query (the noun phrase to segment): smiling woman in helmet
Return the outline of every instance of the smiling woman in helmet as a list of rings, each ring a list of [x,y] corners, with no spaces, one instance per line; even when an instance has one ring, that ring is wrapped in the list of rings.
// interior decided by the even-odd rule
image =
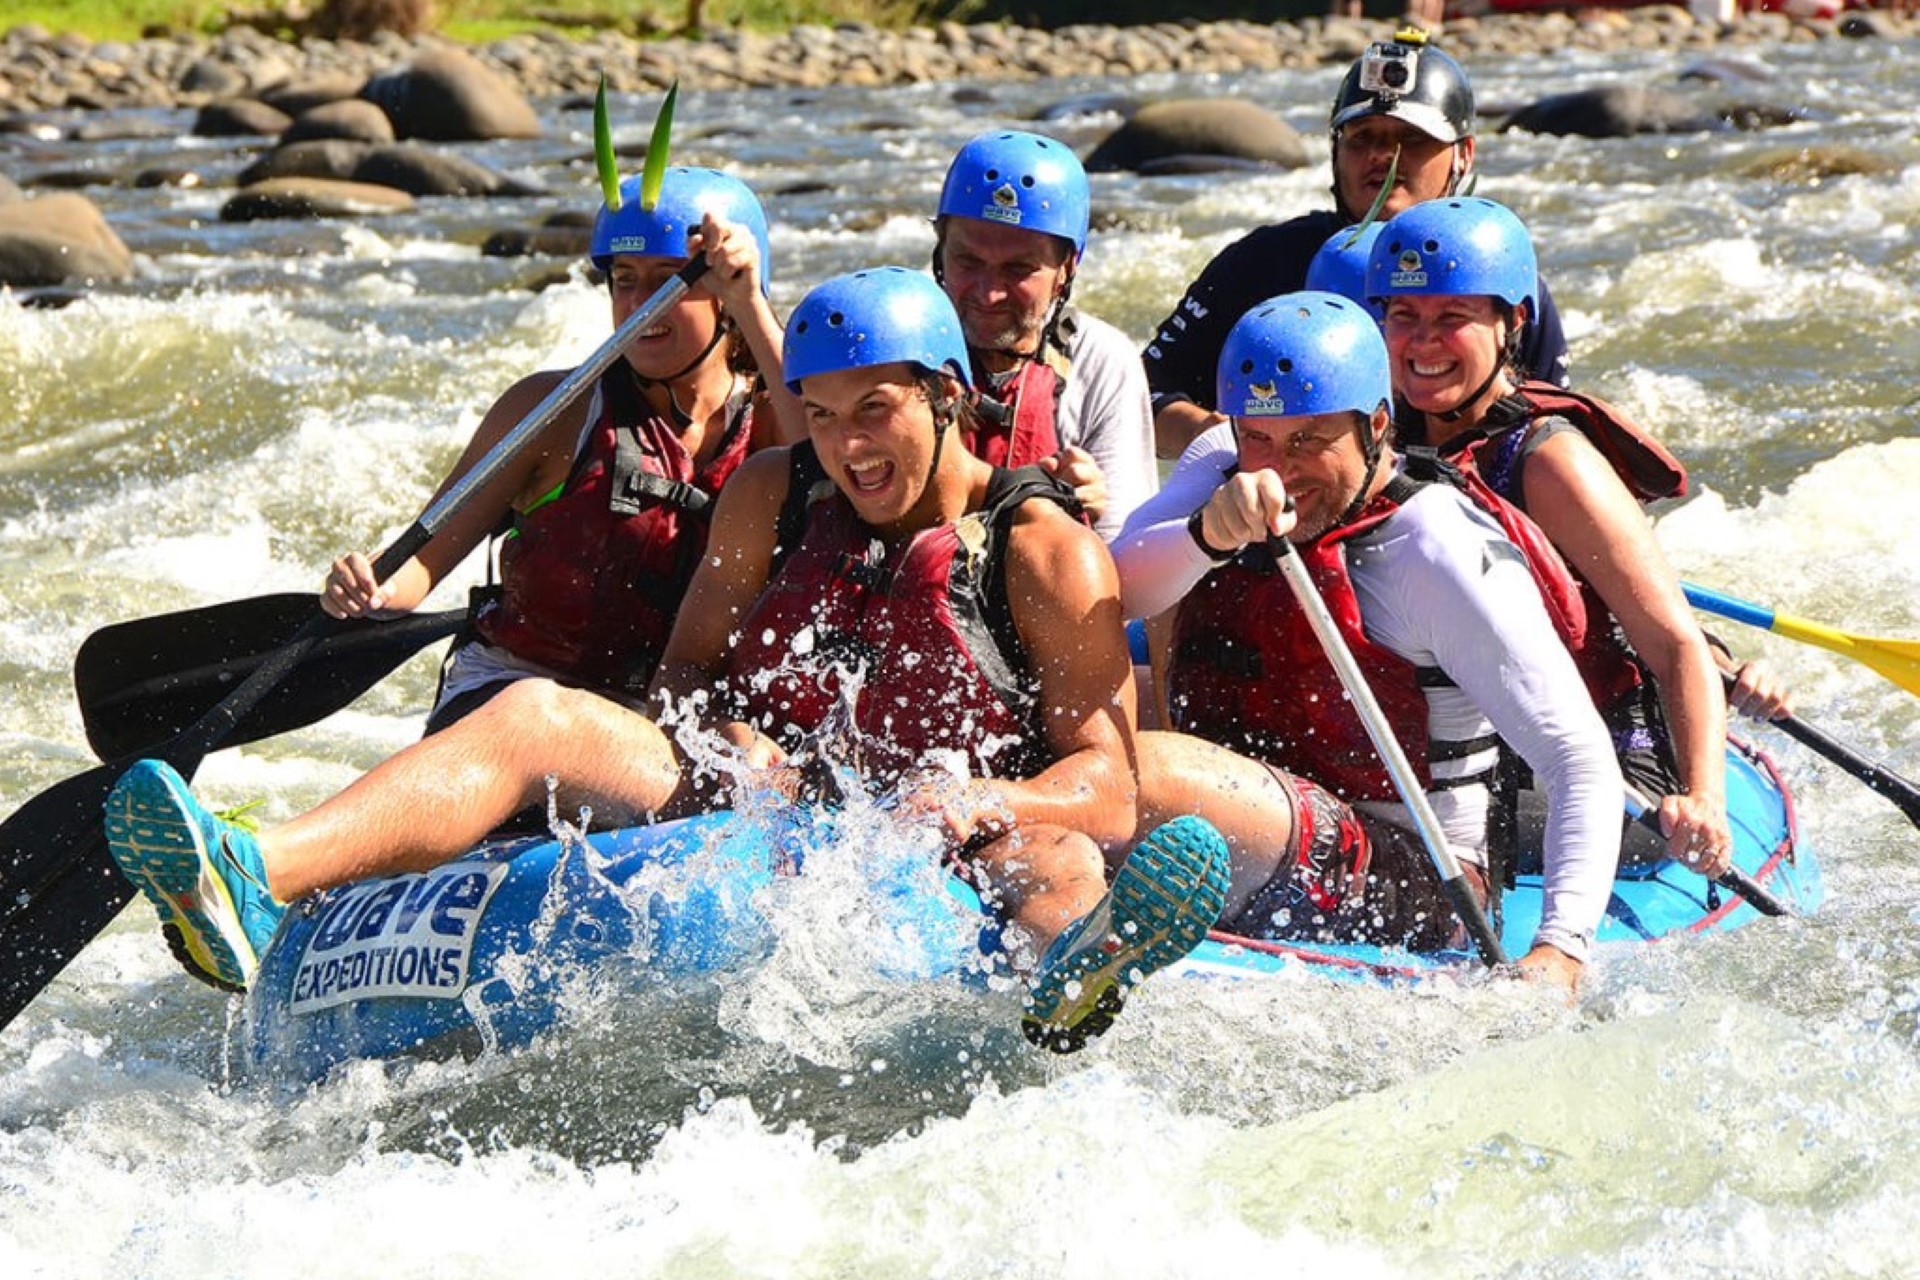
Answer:
[[[1515,370],[1515,356],[1536,304],[1536,254],[1527,230],[1510,209],[1482,198],[1455,197],[1414,205],[1382,227],[1371,252],[1364,292],[1382,309],[1402,434],[1436,449],[1478,485],[1530,515],[1581,581],[1592,639],[1575,655],[1612,734],[1625,774],[1640,790],[1657,797],[1671,855],[1711,875],[1725,869],[1732,854],[1724,787],[1725,700],[1714,658],[1640,504],[1685,493],[1685,469],[1649,436],[1607,403],[1526,379]],[[1748,668],[1737,698],[1777,710],[1780,692],[1764,669]]]
[[[1348,69],[1329,116],[1333,207],[1257,229],[1220,252],[1194,280],[1145,348],[1143,357],[1152,394],[1159,456],[1174,457],[1200,433],[1223,419],[1213,398],[1215,366],[1226,334],[1242,314],[1269,297],[1304,287],[1310,261],[1330,237],[1364,218],[1393,172],[1380,217],[1389,217],[1418,202],[1455,193],[1473,171],[1476,159],[1474,96],[1464,69],[1450,55],[1429,43],[1422,32],[1409,30],[1373,45]],[[1565,385],[1568,353],[1556,308],[1543,283],[1534,324],[1529,331],[1521,364],[1532,376]]]
[[[705,541],[712,498],[750,450],[774,438],[775,414],[798,412],[779,376],[779,326],[765,298],[769,256],[766,217],[753,193],[737,179],[709,168],[666,168],[656,201],[644,202],[639,176],[622,183],[618,204],[601,208],[591,237],[591,264],[606,277],[614,325],[624,322],[694,255],[705,255],[710,271],[633,342],[588,395],[576,401],[477,498],[385,583],[375,583],[368,558],[356,552],[335,561],[323,591],[322,606],[337,617],[403,612],[415,608],[439,580],[503,523],[512,524],[500,550],[500,584],[477,598],[467,639],[450,658],[428,730],[441,730],[519,677],[543,675],[633,698],[645,690]],[[534,408],[566,374],[549,370],[521,379],[495,402],[442,487],[450,486]]]

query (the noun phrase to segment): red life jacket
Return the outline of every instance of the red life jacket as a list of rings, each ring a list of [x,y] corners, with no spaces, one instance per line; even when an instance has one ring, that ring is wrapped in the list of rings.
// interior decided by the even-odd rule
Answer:
[[[961,437],[969,451],[996,467],[1016,468],[1056,454],[1060,447],[1056,422],[1057,406],[1066,376],[1046,358],[1044,347],[1042,357],[1027,360],[1002,390],[1006,392],[1004,400],[981,392],[976,399],[976,413],[968,418]],[[989,384],[976,373],[975,386]]]
[[[624,363],[603,374],[598,386],[601,407],[559,496],[517,517],[500,553],[500,592],[479,609],[473,625],[485,640],[587,687],[641,692],[649,683],[708,537],[712,498],[746,456],[751,442],[751,395],[741,392],[729,403],[721,444],[706,464],[697,467],[672,425],[649,411]]]
[[[1523,512],[1525,507],[1521,476],[1524,448],[1542,418],[1561,417],[1574,424],[1610,464],[1630,492],[1643,503],[1685,495],[1688,477],[1683,465],[1647,433],[1607,403],[1542,382],[1527,382],[1513,395],[1496,402],[1481,425],[1448,441],[1439,452],[1465,478],[1467,490],[1484,508],[1497,501]],[[1600,595],[1583,578],[1573,575],[1590,623],[1585,641],[1572,646],[1576,664],[1602,712],[1652,686],[1650,675]],[[1534,550],[1515,538],[1528,552],[1530,564],[1535,561]]]
[[[1178,606],[1169,676],[1169,704],[1175,728],[1313,780],[1348,801],[1401,799],[1316,633],[1268,549],[1257,545],[1209,574]],[[1398,476],[1351,521],[1296,549],[1424,788],[1433,786],[1429,762],[1492,744],[1430,744],[1425,686],[1450,683],[1438,670],[1422,670],[1366,635],[1348,571],[1344,544],[1387,520],[1421,486]]]
[[[1608,462],[1622,482],[1641,504],[1686,496],[1689,479],[1684,465],[1652,436],[1609,403],[1544,382],[1528,380],[1513,393],[1493,403],[1481,424],[1438,445],[1440,455],[1464,469],[1469,461],[1494,490],[1524,510],[1519,464],[1523,448],[1540,419],[1557,416],[1571,422]]]
[[[1017,506],[1035,496],[1062,501],[1062,488],[1033,469],[994,472],[984,507],[951,524],[927,529],[889,550],[837,491],[811,502],[803,536],[784,558],[741,626],[727,667],[736,713],[772,732],[815,733],[852,700],[851,719],[865,776],[885,785],[937,752],[959,752],[975,776],[1023,777],[1039,770],[1046,758],[1037,705],[1037,685],[1013,626],[1004,583],[1005,538]],[[808,484],[811,447],[795,446],[792,487]]]

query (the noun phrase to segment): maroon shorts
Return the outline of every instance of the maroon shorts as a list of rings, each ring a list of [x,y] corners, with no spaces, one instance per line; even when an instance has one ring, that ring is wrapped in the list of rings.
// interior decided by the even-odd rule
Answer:
[[[1256,891],[1242,910],[1219,924],[1223,931],[1253,938],[1324,942],[1361,942],[1430,951],[1462,944],[1461,929],[1419,834],[1361,813],[1312,781],[1269,767],[1289,798],[1293,812],[1291,857],[1283,856],[1273,879]],[[1466,868],[1484,900],[1484,883],[1477,867]]]

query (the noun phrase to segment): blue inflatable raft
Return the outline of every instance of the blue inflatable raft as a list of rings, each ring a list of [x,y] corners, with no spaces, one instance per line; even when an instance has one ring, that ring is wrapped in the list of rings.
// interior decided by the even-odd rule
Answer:
[[[721,814],[576,838],[495,841],[433,871],[349,885],[305,900],[291,909],[262,961],[248,1000],[248,1050],[255,1067],[312,1080],[353,1059],[449,1055],[525,1045],[556,1022],[568,982],[588,971],[656,983],[694,977],[749,961],[768,947],[768,906],[780,878],[801,873],[811,851],[835,848],[837,818]],[[968,888],[932,870],[932,855],[910,852],[862,888],[883,904],[886,977],[905,982],[987,975],[998,936]],[[1738,866],[1794,909],[1810,912],[1821,898],[1817,863],[1799,839],[1792,802],[1770,760],[1749,748],[1729,748],[1728,789]],[[1243,977],[1304,965],[1340,978],[1395,982],[1460,972],[1473,957],[1356,946],[1264,942],[1215,933],[1171,974]],[[1669,935],[1736,928],[1757,918],[1752,906],[1681,867],[1663,862],[1619,879],[1599,939],[1604,943],[1643,942]],[[1503,898],[1502,933],[1510,955],[1525,952],[1540,917],[1541,878],[1523,874]]]

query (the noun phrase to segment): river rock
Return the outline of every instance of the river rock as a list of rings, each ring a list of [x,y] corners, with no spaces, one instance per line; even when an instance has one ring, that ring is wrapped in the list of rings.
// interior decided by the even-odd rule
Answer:
[[[241,171],[236,180],[242,187],[277,178],[302,177],[349,180],[358,166],[374,149],[374,144],[341,139],[324,139],[294,142],[275,147]]]
[[[1859,39],[1866,38],[1897,39],[1901,33],[1892,15],[1884,12],[1864,10],[1849,12],[1840,18],[1836,27],[1838,34],[1844,37]]]
[[[132,274],[132,256],[95,205],[81,195],[58,193],[0,204],[0,283],[16,287],[44,287],[70,282],[91,282],[128,279]]]
[[[404,144],[377,146],[353,169],[353,180],[387,185],[420,196],[446,195],[469,196],[517,196],[546,194],[542,185],[507,176],[460,155]]]
[[[336,138],[373,143],[390,143],[395,141],[394,129],[387,115],[375,104],[356,98],[346,98],[315,106],[296,117],[281,136],[284,144],[310,140]]]
[[[1502,131],[1519,130],[1540,134],[1586,136],[1596,138],[1621,137],[1651,133],[1691,133],[1718,130],[1727,127],[1722,118],[1681,93],[1642,85],[1621,84],[1557,94],[1542,98],[1512,114],[1502,126]]]
[[[145,168],[134,175],[131,186],[140,189],[164,187],[197,188],[205,185],[202,177],[197,171],[175,167]]]
[[[1044,31],[995,21],[881,32],[859,23],[836,28],[803,24],[770,33],[715,26],[685,39],[642,39],[631,19],[620,28],[513,36],[464,51],[531,101],[591,94],[602,73],[620,94],[657,93],[676,79],[686,91],[783,86],[929,83],[947,85],[955,102],[990,105],[994,81],[1075,75],[1178,74],[1229,76],[1268,70],[1342,69],[1371,42],[1393,32],[1399,8],[1389,0],[1367,0],[1368,18],[1336,20],[1313,13],[1293,21],[1166,21],[1122,28],[1087,22]],[[0,111],[98,107],[195,107],[214,99],[249,95],[298,115],[318,101],[286,105],[269,96],[276,86],[338,76],[360,85],[407,63],[457,55],[440,35],[400,36],[390,32],[366,41],[309,36],[288,44],[241,25],[212,38],[197,32],[153,32],[141,41],[96,45],[21,25],[0,36],[0,49],[13,63],[0,78]],[[1686,47],[1717,52],[1854,35],[1911,41],[1920,30],[1911,12],[1886,6],[1846,13],[1835,21],[1804,21],[1782,13],[1748,12],[1731,22],[1697,21],[1680,5],[1647,6],[1624,13],[1570,5],[1565,10],[1456,16],[1446,23],[1445,41],[1470,64],[1487,57],[1562,59],[1567,52]],[[184,89],[189,70],[203,59],[210,64]]]
[[[1307,163],[1306,149],[1298,133],[1276,115],[1245,99],[1178,99],[1144,105],[1096,147],[1085,163],[1089,171],[1139,170],[1146,163],[1193,156],[1232,157],[1291,169]]]
[[[585,257],[591,252],[592,224],[582,225],[576,222],[550,219],[538,226],[530,228],[506,228],[493,232],[481,245],[481,255],[493,257],[546,256]]]
[[[392,120],[397,137],[442,141],[460,141],[539,137],[542,128],[532,106],[509,81],[462,50],[437,46],[421,52],[406,70],[373,78],[362,91],[362,95],[379,106]]]
[[[366,77],[349,73],[340,73],[299,79],[259,94],[260,100],[296,118],[317,107],[338,101],[358,99],[367,81]]]
[[[343,139],[322,139],[294,142],[278,147],[243,170],[238,179],[242,186],[283,177],[305,177],[372,183],[401,190],[416,196],[512,196],[545,194],[543,186],[506,176],[465,157],[404,143],[381,145]]]
[[[195,60],[180,78],[177,87],[183,94],[200,95],[214,99],[236,98],[246,94],[250,86],[247,75],[240,69],[220,58],[205,56]]]
[[[280,218],[360,217],[405,212],[414,208],[414,201],[407,193],[375,184],[311,178],[275,178],[245,187],[221,206],[220,219],[228,223]]]
[[[8,205],[23,200],[24,196],[20,187],[4,174],[0,174],[0,206]]]
[[[197,137],[279,136],[293,123],[290,117],[273,107],[254,99],[232,99],[203,106],[196,116],[192,132]]]
[[[34,190],[77,190],[95,186],[111,185],[117,180],[113,172],[97,169],[61,169],[42,172],[30,178],[27,185]]]

